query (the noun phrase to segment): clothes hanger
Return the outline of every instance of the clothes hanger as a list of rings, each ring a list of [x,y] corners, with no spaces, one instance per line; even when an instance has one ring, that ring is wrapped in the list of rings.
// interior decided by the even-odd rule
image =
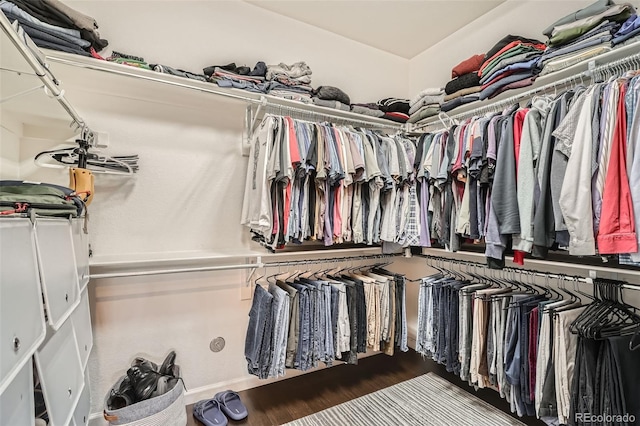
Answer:
[[[95,173],[130,176],[138,170],[137,162],[138,160],[138,155],[113,157],[103,156],[88,152],[88,148],[85,141],[77,140],[79,146],[43,151],[37,154],[34,158],[34,162],[38,167],[64,169],[64,168],[75,167],[85,168]]]

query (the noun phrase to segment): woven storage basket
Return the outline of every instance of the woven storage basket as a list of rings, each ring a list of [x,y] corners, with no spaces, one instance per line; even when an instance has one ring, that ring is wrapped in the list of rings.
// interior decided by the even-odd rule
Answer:
[[[185,426],[187,423],[187,418],[184,400],[184,388],[182,380],[178,380],[174,387],[165,394],[146,400],[131,405],[117,410],[110,410],[106,407],[109,393],[105,399],[104,417],[108,424],[114,426]],[[125,376],[122,376],[114,386],[113,389],[118,389]]]

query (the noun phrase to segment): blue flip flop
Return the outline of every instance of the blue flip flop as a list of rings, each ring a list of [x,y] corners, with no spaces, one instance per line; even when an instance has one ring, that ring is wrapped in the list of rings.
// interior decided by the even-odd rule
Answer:
[[[194,417],[206,426],[226,426],[228,422],[227,418],[221,410],[219,402],[215,399],[210,399],[208,400],[202,400],[195,403],[193,409],[193,413]]]
[[[217,400],[222,411],[225,415],[233,420],[241,420],[247,417],[248,413],[247,409],[241,401],[238,393],[228,390],[223,392],[217,393],[213,399]]]

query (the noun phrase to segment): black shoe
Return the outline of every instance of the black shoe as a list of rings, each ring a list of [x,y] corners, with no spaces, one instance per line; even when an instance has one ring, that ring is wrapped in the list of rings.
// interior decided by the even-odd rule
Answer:
[[[111,393],[107,402],[109,409],[114,410],[120,409],[132,404],[135,400],[135,395],[131,383],[130,379],[127,375],[123,380],[117,390],[113,389]]]
[[[166,357],[161,366],[159,370],[158,370],[161,375],[164,375],[173,376],[173,368],[175,364],[176,355],[176,351],[171,351]]]
[[[138,357],[136,358],[135,358],[131,365],[132,367],[135,366],[141,367],[143,369],[150,369],[157,372],[158,370],[158,365],[144,358]]]
[[[127,372],[127,375],[130,379],[135,396],[136,402],[148,399],[157,387],[158,381],[160,377],[159,373],[144,366],[144,365],[131,367]]]

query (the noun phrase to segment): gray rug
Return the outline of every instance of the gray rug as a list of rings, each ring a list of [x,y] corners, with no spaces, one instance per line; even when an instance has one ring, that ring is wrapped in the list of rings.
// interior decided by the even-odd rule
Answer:
[[[389,387],[294,421],[286,424],[290,426],[348,426],[395,425],[474,426],[481,425],[486,426],[519,425],[523,424],[474,396],[433,373],[429,373],[421,376]]]

